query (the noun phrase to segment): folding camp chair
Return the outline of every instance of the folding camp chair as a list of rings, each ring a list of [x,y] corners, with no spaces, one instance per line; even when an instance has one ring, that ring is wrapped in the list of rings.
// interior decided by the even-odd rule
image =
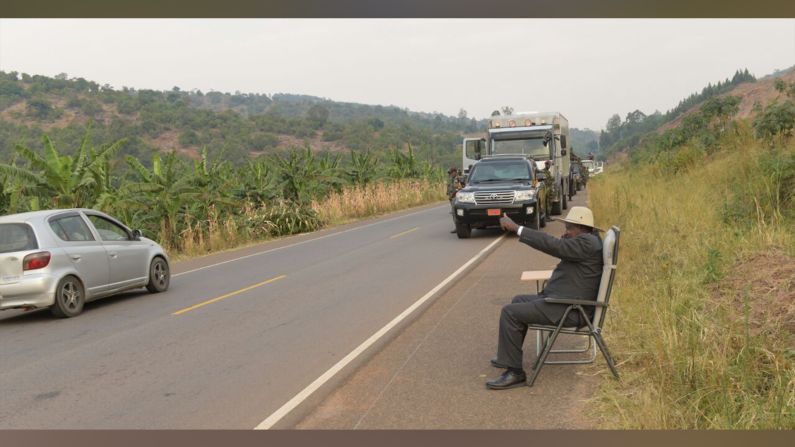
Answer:
[[[548,364],[566,364],[589,363],[593,362],[596,356],[597,345],[604,356],[611,371],[615,377],[619,377],[614,360],[610,355],[601,334],[611,292],[617,264],[620,229],[614,225],[606,234],[603,241],[603,257],[604,265],[596,302],[589,300],[545,298],[548,303],[564,304],[568,305],[558,325],[528,324],[528,330],[533,329],[537,331],[537,338],[536,347],[537,355],[532,372],[527,381],[528,386],[532,386],[543,365]],[[568,349],[552,350],[553,345],[560,333],[584,336],[588,337],[588,346],[583,349]],[[582,360],[562,360],[552,361],[546,359],[550,354],[586,352],[593,349],[590,359]],[[587,324],[583,327],[564,327],[563,325],[570,312],[579,312],[582,320]],[[524,272],[522,278],[540,280],[539,275],[534,272]],[[589,318],[583,307],[595,307],[593,318]]]

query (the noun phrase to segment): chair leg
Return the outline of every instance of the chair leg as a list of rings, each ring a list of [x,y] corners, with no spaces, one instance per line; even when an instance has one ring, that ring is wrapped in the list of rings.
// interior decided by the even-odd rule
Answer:
[[[586,322],[597,345],[600,349],[612,373],[616,379],[619,379],[619,375],[616,368],[615,363],[607,348],[606,344],[601,336],[601,331],[595,329],[590,321],[586,319]]]
[[[566,309],[566,310],[558,325],[554,331],[549,337],[542,353],[541,356],[536,359],[531,375],[527,380],[527,385],[532,387],[554,343],[562,328],[568,314],[571,310],[571,306]]]
[[[601,336],[601,334],[595,331],[594,335],[594,339],[602,352],[606,360],[611,371],[616,379],[619,379],[619,375],[613,359],[609,352],[605,343]]]

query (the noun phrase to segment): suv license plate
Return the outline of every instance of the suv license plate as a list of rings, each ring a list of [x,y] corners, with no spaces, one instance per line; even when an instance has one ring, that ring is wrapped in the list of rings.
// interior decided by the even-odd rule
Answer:
[[[488,209],[487,211],[487,215],[490,216],[500,216],[500,209]]]

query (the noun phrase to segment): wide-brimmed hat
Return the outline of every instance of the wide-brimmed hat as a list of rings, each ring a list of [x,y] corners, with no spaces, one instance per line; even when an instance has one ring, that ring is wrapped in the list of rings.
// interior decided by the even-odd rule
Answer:
[[[592,211],[589,208],[580,206],[573,206],[569,211],[565,218],[552,218],[556,220],[576,224],[593,228],[602,232],[602,230],[594,226],[594,220]]]

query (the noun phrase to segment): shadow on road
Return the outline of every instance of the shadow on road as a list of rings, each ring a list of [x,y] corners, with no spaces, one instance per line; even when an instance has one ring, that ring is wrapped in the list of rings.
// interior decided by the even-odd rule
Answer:
[[[0,311],[0,325],[5,326],[11,326],[19,324],[26,324],[43,323],[62,320],[53,316],[47,308],[27,311],[15,309],[11,310]],[[83,315],[110,306],[116,305],[149,294],[146,290],[142,289],[125,292],[115,295],[90,302],[85,304],[82,314],[73,318],[79,318]]]

